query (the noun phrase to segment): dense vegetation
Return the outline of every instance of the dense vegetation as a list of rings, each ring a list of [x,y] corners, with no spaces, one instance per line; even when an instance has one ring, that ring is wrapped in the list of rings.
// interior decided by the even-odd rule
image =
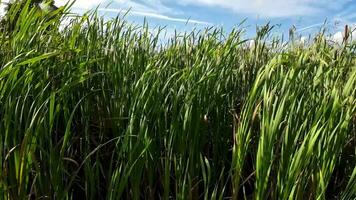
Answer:
[[[248,47],[241,29],[237,28],[229,33],[217,28],[178,34],[166,41],[161,41],[161,33],[152,34],[146,24],[141,27],[131,25],[121,18],[105,20],[94,13],[88,13],[80,17],[68,17],[67,8],[45,13],[24,5],[11,23],[15,23],[11,31],[3,29],[0,35],[0,199],[225,199],[338,199],[351,200],[356,198],[356,117],[356,70],[355,45],[346,42],[341,46],[330,45],[322,32],[306,45],[286,43],[270,36],[271,27],[267,25],[258,29],[253,47]]]

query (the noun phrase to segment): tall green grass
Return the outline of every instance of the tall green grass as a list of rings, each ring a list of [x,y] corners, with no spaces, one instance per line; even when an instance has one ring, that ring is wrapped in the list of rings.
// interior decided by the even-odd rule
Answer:
[[[350,200],[356,198],[356,124],[355,119],[356,73],[355,44],[345,44],[341,48],[329,45],[323,34],[318,35],[308,46],[288,45],[269,36],[272,27],[267,25],[257,31],[254,47],[249,49],[242,29],[237,28],[226,34],[222,29],[212,27],[205,30],[186,33],[177,33],[162,44],[161,40],[162,30],[153,35],[147,24],[136,26],[119,17],[107,21],[93,12],[74,17],[67,13],[68,8],[62,8],[54,13],[41,13],[29,8],[22,9],[13,31],[0,31],[0,199],[235,199],[339,199]]]

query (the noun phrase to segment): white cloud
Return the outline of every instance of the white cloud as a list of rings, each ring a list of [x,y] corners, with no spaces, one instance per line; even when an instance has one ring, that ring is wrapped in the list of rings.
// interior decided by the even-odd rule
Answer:
[[[166,6],[159,0],[134,1],[132,0],[76,0],[73,6],[73,8],[79,9],[83,9],[85,10],[93,8],[99,5],[101,5],[101,7],[104,7],[108,5],[112,5],[109,7],[120,7],[120,9],[133,9],[139,11],[151,12],[160,13],[177,13],[174,10]],[[57,6],[61,6],[65,5],[68,1],[69,0],[55,0],[56,7]],[[75,0],[70,0],[73,1]]]
[[[73,8],[86,9],[90,9],[96,6],[105,2],[105,0],[76,0],[74,4],[73,3]],[[55,5],[57,6],[61,6],[65,5],[68,1],[69,0],[55,0]],[[73,2],[73,1],[74,0],[70,1]]]
[[[308,41],[308,38],[304,36],[303,35],[300,39],[300,44],[303,45]]]
[[[248,44],[249,49],[254,49],[255,47],[255,40],[250,40],[249,39]]]
[[[5,12],[5,7],[2,3],[0,6],[0,17],[4,16]]]
[[[7,6],[6,5],[7,2],[8,4],[9,0],[0,0],[1,4],[0,2],[0,17],[3,17],[5,14],[5,10]]]
[[[340,32],[335,33],[331,38],[331,42],[332,41],[337,44],[342,44],[344,36],[343,36],[342,32],[338,31]]]
[[[237,13],[244,14],[258,15],[264,17],[285,17],[296,16],[315,15],[320,14],[324,12],[329,9],[339,9],[343,6],[351,0],[348,0],[289,0],[183,0],[179,3],[187,5],[191,4],[203,6],[218,6],[226,9],[231,10]]]
[[[343,43],[345,35],[344,32],[339,31],[337,32],[333,35],[330,38],[330,40],[334,43],[341,45]],[[351,30],[353,32],[349,35],[348,40],[349,41],[356,41],[356,34],[355,27],[352,27]]]
[[[104,6],[108,5],[108,0],[76,0],[73,6],[74,9],[80,9],[87,10],[95,7],[96,6],[101,5],[98,10],[103,12],[107,12],[124,13],[128,11],[128,15],[142,16],[164,20],[171,21],[186,23],[205,25],[212,25],[211,23],[203,21],[191,19],[172,17],[165,13],[175,14],[179,14],[179,12],[172,9],[164,5],[161,0],[131,1],[133,0],[114,0],[110,7],[120,7],[120,9],[112,8],[105,8]],[[66,4],[67,0],[56,0],[56,6],[62,6]]]
[[[165,5],[162,0],[146,0],[142,1],[124,0],[116,0],[115,2],[119,4],[120,4],[120,8],[132,8],[136,10],[150,12],[164,13],[177,14],[178,11]]]
[[[159,19],[170,21],[187,23],[205,25],[212,25],[211,23],[203,21],[191,19],[180,18],[172,17],[161,14],[149,12],[140,11],[132,10],[129,11],[125,9],[116,9],[102,8],[97,9],[100,11],[107,12],[123,13],[128,12],[129,15],[142,16]]]

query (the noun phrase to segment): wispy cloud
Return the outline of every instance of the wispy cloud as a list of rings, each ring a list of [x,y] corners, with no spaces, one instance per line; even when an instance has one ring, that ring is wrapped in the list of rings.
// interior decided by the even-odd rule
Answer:
[[[75,0],[75,4],[74,2],[73,8],[78,9],[90,9],[95,7],[99,5],[101,6],[105,6],[110,5],[110,7],[118,8],[123,9],[133,9],[137,11],[149,12],[156,13],[171,13],[177,14],[178,12],[176,10],[169,7],[165,5],[164,4],[161,0],[144,0],[146,1],[138,0]],[[62,6],[64,5],[69,1],[73,2],[74,0],[55,0],[55,4],[58,6]]]
[[[97,10],[103,12],[123,13],[128,12],[128,15],[137,16],[141,16],[163,20],[177,22],[187,23],[191,24],[208,25],[212,25],[212,23],[193,19],[186,18],[172,17],[166,13],[175,14],[179,14],[180,12],[165,5],[163,3],[161,0],[131,1],[133,0],[117,0],[112,2],[112,8],[105,8],[101,7]],[[73,8],[78,9],[83,9],[85,10],[90,9],[98,5],[104,6],[108,5],[109,1],[105,0],[97,0],[93,1],[87,0],[76,0],[75,5],[74,3]],[[69,0],[57,0],[56,3],[59,6],[63,5]],[[115,8],[120,7],[120,10]]]
[[[350,2],[350,0],[332,0],[334,1],[326,0],[247,0],[218,0],[182,0],[180,4],[189,5],[193,4],[200,6],[218,6],[225,9],[234,11],[236,13],[243,14],[247,14],[258,15],[264,17],[283,17],[313,15],[317,15],[322,13],[328,10],[340,9],[346,4]]]
[[[349,4],[343,8],[338,12],[332,14],[331,18],[334,23],[334,26],[335,30],[343,31],[345,25],[355,25],[356,23],[356,16],[355,12],[354,12],[356,8],[356,4],[351,2]]]
[[[136,9],[134,10],[142,11],[158,13],[164,13],[177,14],[182,13],[178,11],[178,10],[166,5],[165,1],[163,0],[118,0],[114,1],[118,4],[119,4],[120,8],[126,9],[131,8]]]
[[[301,32],[312,29],[320,27],[324,25],[326,23],[315,23],[317,24],[313,24],[305,27],[299,28],[295,31],[297,32]]]
[[[106,0],[75,0],[74,4],[73,3],[73,8],[86,9],[90,9],[100,4],[102,4],[106,2]],[[65,5],[68,1],[73,2],[74,0],[55,0],[55,5],[57,6],[61,6]]]
[[[191,19],[181,18],[172,17],[165,15],[156,13],[139,11],[123,9],[117,9],[103,8],[99,8],[98,11],[107,12],[122,13],[126,13],[126,11],[129,15],[142,16],[164,20],[178,22],[194,24],[207,25],[213,25],[213,24],[209,22]]]

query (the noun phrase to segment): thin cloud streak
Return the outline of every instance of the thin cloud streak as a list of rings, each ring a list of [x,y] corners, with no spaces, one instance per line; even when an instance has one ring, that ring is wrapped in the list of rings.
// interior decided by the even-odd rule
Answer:
[[[159,19],[170,21],[186,23],[195,24],[206,25],[210,26],[213,25],[212,23],[198,20],[187,19],[183,18],[177,18],[164,15],[155,13],[139,11],[130,10],[122,9],[117,9],[103,8],[99,8],[98,11],[107,12],[122,13],[126,13],[126,12],[130,15],[142,16]]]
[[[243,0],[182,0],[178,2],[185,6],[190,5],[215,7],[219,7],[228,10],[232,11],[238,14],[248,14],[253,16],[257,15],[261,17],[274,18],[285,18],[299,16],[315,16],[338,10],[342,8],[350,2],[350,0],[332,0],[334,1],[326,0],[251,0],[247,1]]]
[[[296,32],[301,32],[314,28],[319,27],[325,24],[326,23],[317,23],[315,24],[301,28],[296,30]]]

